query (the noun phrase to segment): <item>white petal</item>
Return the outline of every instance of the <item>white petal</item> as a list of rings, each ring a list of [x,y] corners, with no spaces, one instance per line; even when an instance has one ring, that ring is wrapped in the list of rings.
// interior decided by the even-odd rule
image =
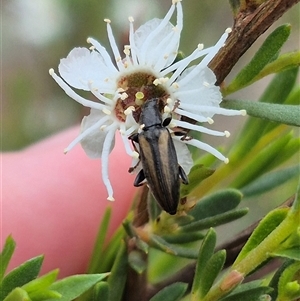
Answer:
[[[117,129],[117,128],[114,124],[107,132],[104,142],[102,146],[103,146],[101,157],[102,173],[102,179],[106,187],[108,194],[108,200],[112,201],[114,200],[113,195],[113,191],[110,180],[109,179],[108,173],[109,155],[111,151],[114,146],[115,140],[115,133]]]
[[[60,60],[59,69],[60,74],[68,84],[78,89],[89,91],[89,82],[93,81],[93,86],[97,86],[100,91],[102,87],[106,91],[114,88],[114,84],[112,81],[108,81],[107,78],[116,76],[108,67],[107,67],[103,58],[98,52],[92,51],[86,48],[75,48],[68,54],[67,58],[65,58]]]
[[[215,86],[214,84],[216,80],[215,76],[211,70],[207,67],[203,68],[191,67],[185,70],[178,80],[179,89],[174,89],[174,93],[175,97],[179,99],[181,104],[179,108],[185,109],[185,104],[198,105],[200,115],[204,117],[211,117],[215,114],[213,110],[206,111],[201,109],[201,106],[214,107],[218,108],[220,103],[222,100],[222,96],[219,87]],[[194,110],[190,112],[196,113]]]
[[[98,128],[88,135],[88,136],[81,140],[81,144],[83,148],[87,155],[91,158],[100,158],[102,154],[102,150],[104,141],[107,134],[107,129],[104,127],[103,129],[99,124],[99,128]],[[94,125],[95,123],[99,122],[99,120],[103,119],[107,120],[107,115],[98,110],[95,110],[91,109],[91,114],[83,118],[81,125],[81,131],[83,132]],[[108,126],[112,124],[111,120],[105,124]],[[111,146],[111,151],[114,146],[114,140]]]
[[[180,32],[173,29],[175,27],[170,23],[156,18],[149,21],[136,30],[134,37],[135,45],[137,49],[136,53],[140,64],[146,65],[152,67],[157,63],[157,59],[166,55],[165,61],[163,65],[165,67],[171,64],[174,60],[177,54],[178,46],[179,46]],[[172,47],[165,54],[166,46],[170,42]]]
[[[175,146],[177,157],[179,165],[183,168],[186,174],[188,175],[193,165],[193,160],[190,152],[187,146],[181,141],[176,137],[176,139],[173,139],[174,146]]]

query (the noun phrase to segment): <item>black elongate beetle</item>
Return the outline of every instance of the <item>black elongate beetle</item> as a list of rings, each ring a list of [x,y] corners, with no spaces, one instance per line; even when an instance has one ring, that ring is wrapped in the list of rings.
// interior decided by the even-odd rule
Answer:
[[[170,122],[172,118],[167,118],[163,121],[159,108],[160,102],[160,98],[154,98],[145,102],[142,107],[139,123],[143,126],[143,131],[132,135],[128,138],[139,144],[139,153],[142,166],[142,170],[138,173],[133,185],[137,187],[143,185],[143,181],[146,179],[153,195],[163,210],[172,215],[176,214],[180,195],[180,181],[188,185],[188,179],[183,169],[178,163],[176,151],[169,131],[166,127]]]

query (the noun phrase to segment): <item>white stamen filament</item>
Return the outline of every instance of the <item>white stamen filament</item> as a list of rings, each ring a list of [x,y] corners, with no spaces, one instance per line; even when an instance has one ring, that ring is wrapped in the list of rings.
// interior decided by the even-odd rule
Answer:
[[[69,152],[74,146],[86,137],[91,134],[95,131],[99,129],[104,123],[110,119],[109,116],[105,116],[102,118],[90,127],[88,128],[77,136],[65,149],[64,152],[65,153]]]
[[[116,63],[119,69],[119,71],[124,71],[124,67],[122,62],[121,60],[121,56],[118,48],[113,34],[112,31],[111,27],[110,22],[107,22],[107,31],[108,37],[110,44],[112,50],[115,58]]]
[[[99,42],[92,38],[88,38],[87,41],[89,43],[95,46],[98,52],[99,52],[103,59],[104,64],[111,70],[111,72],[115,74],[118,71],[112,62],[111,58],[106,50]]]
[[[88,100],[82,97],[73,91],[59,76],[55,73],[53,69],[51,69],[50,68],[49,73],[60,87],[64,90],[67,95],[72,98],[79,103],[86,107],[95,108],[93,109],[101,110],[106,107],[105,106],[105,105]]]
[[[185,116],[195,120],[199,122],[206,122],[208,121],[207,117],[202,116],[200,115],[194,114],[190,112],[177,108],[173,111],[176,113],[182,116]]]
[[[175,9],[175,5],[171,5],[170,9],[169,10],[164,18],[155,30],[150,33],[147,37],[140,50],[139,64],[144,65],[146,65],[146,62],[149,60],[146,58],[146,54],[148,54],[147,48],[148,49],[149,48],[149,44],[155,39],[157,35],[159,35],[162,30],[164,29],[169,22],[172,16]]]
[[[102,166],[102,177],[104,184],[106,187],[108,193],[108,197],[107,200],[112,201],[114,201],[113,195],[113,191],[110,180],[109,181],[108,170],[109,156],[112,143],[113,140],[117,129],[117,126],[115,126],[111,128],[110,129],[107,133],[104,140],[101,158]]]
[[[183,142],[190,145],[194,146],[203,150],[210,153],[222,161],[227,162],[228,158],[227,158],[221,153],[217,150],[211,146],[207,144],[195,139],[190,139],[192,140],[184,140]],[[175,136],[172,138],[175,139],[180,140],[180,138]]]
[[[194,124],[191,124],[191,123],[178,120],[176,120],[175,123],[177,126],[192,130],[193,130],[207,134],[215,136],[225,136],[227,135],[225,134],[230,132],[222,132],[209,129],[205,127]]]

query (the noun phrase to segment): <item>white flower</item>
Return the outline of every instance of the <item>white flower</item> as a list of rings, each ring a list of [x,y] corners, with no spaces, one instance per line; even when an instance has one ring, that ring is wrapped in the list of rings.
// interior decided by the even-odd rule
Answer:
[[[76,101],[92,109],[89,115],[82,120],[81,134],[64,150],[68,153],[79,141],[89,157],[102,159],[102,177],[108,192],[108,199],[113,200],[113,191],[108,174],[108,157],[114,145],[115,132],[119,130],[123,139],[126,151],[131,156],[135,156],[127,137],[135,132],[139,131],[139,117],[142,103],[158,96],[165,104],[163,116],[172,116],[172,121],[169,127],[171,132],[176,131],[176,127],[197,131],[217,136],[229,136],[227,131],[221,132],[208,129],[204,127],[181,120],[181,116],[189,117],[195,121],[213,123],[212,117],[216,114],[229,115],[240,115],[246,112],[241,111],[222,109],[219,105],[222,100],[219,88],[214,85],[216,81],[215,74],[206,66],[224,44],[229,32],[225,32],[215,46],[203,50],[203,45],[199,45],[191,55],[177,62],[173,63],[177,55],[183,22],[183,15],[180,0],[174,0],[171,7],[164,19],[154,19],[146,23],[134,32],[133,18],[129,16],[129,45],[124,46],[124,55],[120,54],[114,38],[110,24],[110,20],[106,19],[108,36],[114,56],[114,63],[105,48],[95,40],[89,37],[88,42],[93,45],[89,48],[74,48],[65,59],[61,59],[59,66],[60,77],[50,68],[50,74],[65,92]],[[173,135],[179,163],[188,174],[193,163],[186,143],[209,152],[224,162],[229,161],[219,151],[207,144],[195,139],[188,139],[182,140],[178,136]],[[88,100],[78,95],[70,86],[82,90],[89,91],[96,97],[97,101]],[[169,21],[175,10],[177,15],[177,23],[174,27]],[[191,62],[205,56],[196,66],[188,67]]]

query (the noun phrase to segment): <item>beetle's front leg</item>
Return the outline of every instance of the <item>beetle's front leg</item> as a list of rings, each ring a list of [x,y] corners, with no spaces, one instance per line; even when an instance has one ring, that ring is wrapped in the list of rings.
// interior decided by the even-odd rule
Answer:
[[[135,151],[139,154],[139,152],[135,144],[135,143],[139,143],[138,136],[140,135],[137,133],[135,133],[128,137],[129,140],[131,140],[134,150]],[[140,156],[139,159],[136,165],[132,167],[131,166],[128,170],[129,173],[131,173],[136,169],[140,162]]]

